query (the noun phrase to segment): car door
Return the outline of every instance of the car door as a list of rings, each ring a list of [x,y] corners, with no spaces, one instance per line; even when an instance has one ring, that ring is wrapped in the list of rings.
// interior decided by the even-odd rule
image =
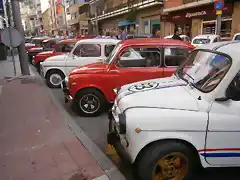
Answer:
[[[220,102],[218,101],[213,101],[211,109],[209,115],[209,122],[207,134],[207,140],[205,154],[206,159],[209,164],[214,165],[240,165],[240,137],[239,139],[240,133],[240,90],[233,90],[233,86],[235,82],[232,82],[229,86],[228,90],[231,97],[234,97],[229,100]],[[239,85],[239,72],[236,78]]]
[[[114,62],[114,68],[110,70],[110,73],[114,73],[119,75],[118,78],[115,83],[116,83],[116,87],[120,87],[123,85],[135,82],[140,81],[156,78],[161,78],[163,75],[163,70],[160,65],[161,63],[161,59],[162,59],[160,50],[159,46],[155,45],[157,46],[132,46],[124,48],[117,57]]]
[[[90,63],[99,62],[103,59],[101,51],[102,46],[99,44],[79,44],[73,51],[69,56],[66,61],[65,65],[66,71],[68,74],[75,68],[79,66],[85,65]]]
[[[188,55],[191,50],[191,49],[188,48],[183,46],[164,46],[164,56],[163,73],[163,77],[170,77],[176,70],[179,65],[185,61]]]

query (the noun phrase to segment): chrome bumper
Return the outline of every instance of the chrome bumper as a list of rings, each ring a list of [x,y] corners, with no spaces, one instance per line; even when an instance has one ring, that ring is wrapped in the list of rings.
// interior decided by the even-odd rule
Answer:
[[[64,79],[61,83],[61,87],[64,94],[65,103],[69,103],[68,102],[73,100],[72,96],[70,94],[69,90],[65,81]]]

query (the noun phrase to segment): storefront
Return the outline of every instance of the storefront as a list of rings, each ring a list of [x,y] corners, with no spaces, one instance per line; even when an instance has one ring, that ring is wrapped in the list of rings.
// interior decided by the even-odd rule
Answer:
[[[206,5],[193,8],[189,9],[185,9],[181,11],[175,11],[166,15],[162,16],[162,21],[170,23],[174,24],[173,25],[171,29],[172,33],[174,28],[177,27],[181,27],[183,34],[185,34],[189,36],[189,37],[193,37],[200,34],[215,34],[216,18],[216,12],[214,8],[214,4],[208,4],[210,5]],[[233,8],[232,4],[225,4],[225,6],[223,10],[222,19],[221,33],[221,37],[226,40],[230,39],[231,35],[231,31],[232,17]],[[169,31],[164,34],[169,34]],[[199,9],[203,9],[201,10],[199,12]]]

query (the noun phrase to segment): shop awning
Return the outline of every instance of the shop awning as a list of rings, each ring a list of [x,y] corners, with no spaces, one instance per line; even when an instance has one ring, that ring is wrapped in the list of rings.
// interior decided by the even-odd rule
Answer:
[[[120,21],[118,24],[118,26],[126,26],[136,24],[138,23],[135,21],[131,22],[127,21]]]

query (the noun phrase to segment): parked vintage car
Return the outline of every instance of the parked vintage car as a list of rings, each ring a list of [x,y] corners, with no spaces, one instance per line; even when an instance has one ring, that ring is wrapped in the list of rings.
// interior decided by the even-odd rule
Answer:
[[[234,41],[235,40],[240,40],[240,33],[236,33],[236,35],[235,33],[232,40]]]
[[[63,39],[57,38],[51,38],[49,39],[43,40],[41,46],[42,47],[37,47],[29,49],[27,53],[28,54],[28,58],[29,62],[33,64],[34,63],[33,60],[36,55],[41,52],[50,51],[52,51],[57,43],[61,41]]]
[[[50,38],[50,37],[45,36],[43,37],[37,37],[33,38],[31,42],[26,42],[25,45],[26,52],[28,52],[31,48],[42,47],[42,41],[43,41]]]
[[[192,45],[197,46],[195,47],[210,43],[219,42],[221,40],[219,35],[209,34],[205,34],[207,35],[199,35],[193,38],[192,41]]]
[[[108,143],[114,146],[121,157],[129,162],[134,164],[140,179],[152,180],[159,179],[180,179],[189,180],[192,174],[200,167],[217,167],[240,166],[239,156],[240,146],[239,134],[240,124],[240,63],[239,58],[240,50],[239,46],[240,42],[234,41],[230,42],[221,42],[204,45],[200,48],[193,51],[188,57],[185,63],[180,66],[174,75],[168,78],[156,79],[149,80],[126,85],[118,90],[118,94],[111,112],[109,114],[110,121],[109,126]]]
[[[185,41],[190,42],[190,38],[186,35],[180,35],[180,38]],[[173,35],[169,35],[165,37],[163,38],[165,39],[170,39],[174,36]]]
[[[39,72],[40,72],[40,62],[42,62],[46,60],[47,58],[58,55],[70,53],[73,48],[75,45],[79,40],[77,39],[69,39],[67,40],[62,40],[58,43],[57,43],[52,51],[47,51],[39,53],[34,57],[33,63]]]
[[[65,76],[68,76],[71,71],[75,68],[79,66],[84,65],[95,62],[101,62],[105,60],[109,55],[118,42],[120,42],[119,40],[111,39],[84,39],[79,41],[78,41],[73,49],[70,54],[64,55],[60,55],[52,57],[46,59],[46,61],[40,63],[41,73],[43,77],[45,77],[47,85],[52,88],[60,88],[61,86],[61,81],[64,80]]]
[[[185,59],[189,52],[195,48],[191,44],[183,41],[149,38],[150,39],[134,39],[122,41],[117,45],[109,57],[105,61],[86,65],[78,68],[72,71],[66,81],[62,83],[63,89],[65,93],[65,100],[73,100],[74,105],[76,105],[83,116],[98,116],[106,107],[106,103],[110,103],[114,101],[116,95],[113,90],[114,88],[123,86],[122,85],[138,81],[161,77],[170,77],[176,69]]]

